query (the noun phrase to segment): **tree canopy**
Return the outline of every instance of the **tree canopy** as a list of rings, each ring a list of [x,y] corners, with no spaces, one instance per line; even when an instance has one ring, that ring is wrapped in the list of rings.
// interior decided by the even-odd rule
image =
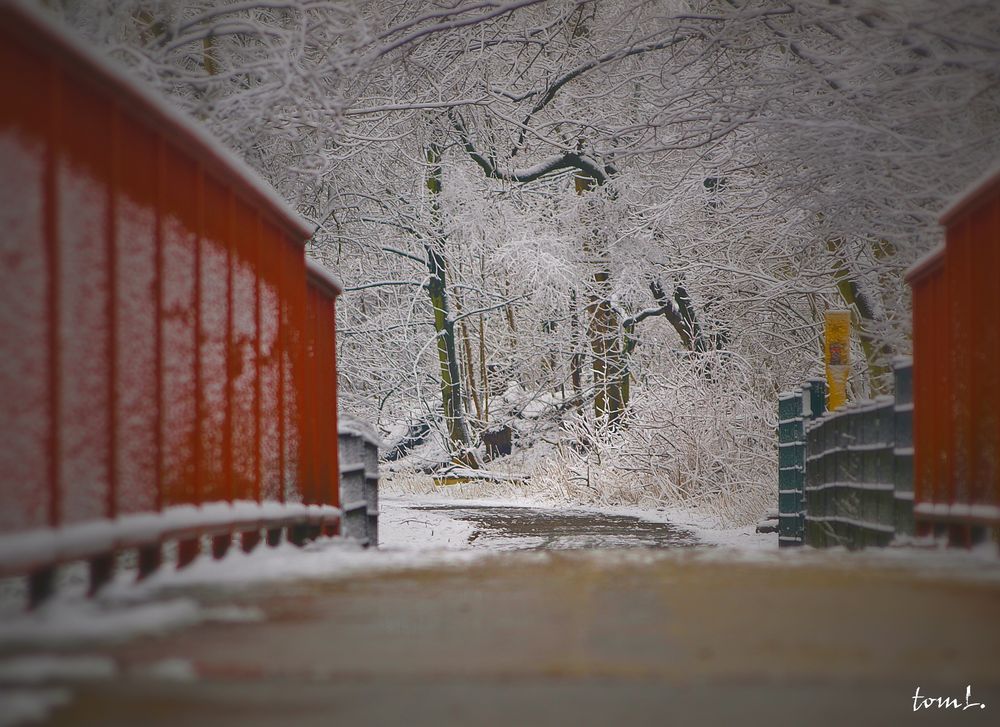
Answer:
[[[770,442],[775,393],[819,370],[823,310],[849,307],[856,325],[853,388],[858,397],[886,391],[889,358],[909,352],[909,299],[902,272],[940,239],[935,219],[945,202],[993,163],[1000,151],[1000,7],[972,0],[788,0],[434,0],[288,0],[225,2],[210,0],[55,0],[52,9],[233,147],[318,227],[308,253],[341,272],[349,287],[338,313],[342,406],[391,430],[397,422],[432,421],[444,459],[482,465],[482,432],[511,425],[526,443],[555,442],[546,472],[565,479],[597,463],[623,482],[621,498],[714,497],[744,520],[770,492],[774,463]]]

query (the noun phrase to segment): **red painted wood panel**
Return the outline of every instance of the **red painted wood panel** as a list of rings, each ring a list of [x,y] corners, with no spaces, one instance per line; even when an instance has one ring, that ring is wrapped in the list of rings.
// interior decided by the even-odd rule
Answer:
[[[197,192],[199,171],[196,163],[182,155],[170,145],[165,145],[162,164],[160,224],[161,246],[160,284],[161,318],[159,323],[161,340],[161,474],[164,505],[193,502],[197,501],[197,454],[199,434],[197,412],[197,355],[198,203]]]
[[[112,154],[112,110],[110,101],[89,78],[75,69],[63,69],[57,81],[63,108],[59,124],[56,170],[58,256],[58,292],[59,398],[60,522],[69,523],[97,518],[106,514],[105,490],[109,487],[112,433],[109,369],[113,359],[109,306],[114,307],[110,250],[114,245],[110,185]]]
[[[0,78],[7,101],[0,109],[0,393],[0,534],[157,510],[164,506],[234,500],[337,502],[336,396],[333,289],[308,285],[303,248],[305,228],[240,168],[179,120],[37,19],[0,5]]]
[[[51,452],[56,443],[51,414],[55,394],[51,386],[50,333],[56,325],[50,281],[50,237],[55,197],[50,192],[52,149],[48,131],[53,121],[55,100],[50,78],[54,70],[43,54],[21,43],[16,29],[0,24],[0,83],[6,98],[19,100],[0,113],[0,199],[11,201],[0,205],[0,333],[4,352],[0,359],[0,428],[5,440],[0,449],[0,488],[4,505],[0,510],[0,533],[43,526],[48,522],[57,461]]]
[[[158,136],[122,111],[115,158],[115,232],[116,258],[115,353],[115,381],[116,433],[114,445],[117,490],[115,510],[120,513],[142,512],[157,509],[158,406],[157,363],[158,309],[157,301],[158,191],[157,178]]]
[[[997,281],[1000,262],[1000,172],[978,186],[944,216],[946,243],[937,262],[917,268],[909,277],[913,296],[915,493],[918,519],[926,523],[948,524],[952,542],[969,544],[973,526],[1000,526],[1000,379],[1000,286]]]
[[[282,294],[281,283],[281,267],[282,249],[287,243],[274,234],[274,230],[261,224],[258,218],[255,232],[259,239],[260,269],[261,274],[258,279],[259,369],[260,448],[261,496],[265,499],[279,499],[283,491],[282,484],[282,423],[281,358],[284,351],[280,326]]]

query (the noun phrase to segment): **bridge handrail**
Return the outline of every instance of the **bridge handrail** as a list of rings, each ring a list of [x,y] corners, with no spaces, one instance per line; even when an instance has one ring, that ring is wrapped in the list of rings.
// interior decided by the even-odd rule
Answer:
[[[199,553],[201,538],[212,538],[213,555],[223,554],[237,534],[249,550],[266,530],[273,545],[287,529],[289,541],[337,529],[339,520],[334,303],[343,286],[335,275],[304,258],[304,243],[314,230],[244,163],[193,122],[36,9],[18,0],[0,0],[0,73],[9,96],[0,109],[0,143],[11,156],[0,168],[6,236],[0,267],[0,421],[0,576],[28,574],[32,603],[49,594],[55,567],[69,560],[90,560],[92,588],[106,581],[122,548],[138,548],[140,577],[159,565],[164,540],[178,540],[182,565]]]

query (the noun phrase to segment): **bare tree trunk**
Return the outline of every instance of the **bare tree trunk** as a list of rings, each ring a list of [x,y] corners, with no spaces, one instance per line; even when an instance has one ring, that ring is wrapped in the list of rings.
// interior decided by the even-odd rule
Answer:
[[[574,397],[577,402],[581,401],[582,391],[582,381],[583,355],[580,351],[581,343],[580,326],[578,318],[576,290],[571,290],[570,296],[571,320],[571,343],[572,351],[570,364],[571,368],[571,381]]]
[[[485,320],[483,312],[478,315],[479,323],[479,350],[480,380],[482,387],[482,418],[483,426],[489,426],[490,385],[486,351]],[[486,283],[485,271],[484,267],[485,263],[484,257],[480,255],[480,269],[481,281],[484,287]]]
[[[625,403],[621,386],[621,377],[624,367],[619,315],[610,299],[610,262],[608,258],[606,245],[600,234],[595,231],[585,237],[584,250],[590,264],[594,266],[587,305],[588,333],[592,355],[592,378],[594,393],[594,416],[599,421],[605,421],[610,427],[617,427],[623,416]],[[582,195],[598,185],[594,179],[576,175],[576,191]]]
[[[476,416],[478,421],[483,422],[483,414],[478,393],[475,380],[475,369],[471,344],[468,328],[465,319],[460,320],[460,329],[463,346],[464,360],[464,365],[469,396],[476,411]],[[456,312],[460,312],[460,304],[456,297]]]
[[[488,426],[489,418],[490,392],[490,385],[488,371],[486,351],[485,324],[483,314],[479,314],[479,347],[480,369],[480,378],[482,385],[483,409],[483,415],[482,419],[484,424]]]
[[[433,308],[438,354],[443,412],[453,460],[469,466],[477,466],[478,462],[472,450],[472,444],[465,413],[456,345],[455,325],[450,313],[446,275],[446,261],[442,251],[444,247],[444,234],[438,236],[437,245],[425,244],[426,260],[429,276],[427,287]],[[442,189],[441,150],[436,144],[430,144],[425,152],[429,167],[426,185],[430,193],[433,213],[439,223],[440,211],[438,199]]]

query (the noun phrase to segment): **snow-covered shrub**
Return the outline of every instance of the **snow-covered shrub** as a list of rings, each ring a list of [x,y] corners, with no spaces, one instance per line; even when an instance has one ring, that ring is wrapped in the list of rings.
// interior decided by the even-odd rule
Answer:
[[[613,431],[595,424],[591,417],[579,416],[566,420],[567,437],[552,458],[540,465],[532,480],[532,490],[575,501],[599,505],[677,506],[708,511],[726,524],[743,525],[753,522],[775,500],[776,458],[774,447],[774,407],[740,378],[720,371],[710,379],[692,368],[678,368],[660,381],[637,391],[627,427]]]

